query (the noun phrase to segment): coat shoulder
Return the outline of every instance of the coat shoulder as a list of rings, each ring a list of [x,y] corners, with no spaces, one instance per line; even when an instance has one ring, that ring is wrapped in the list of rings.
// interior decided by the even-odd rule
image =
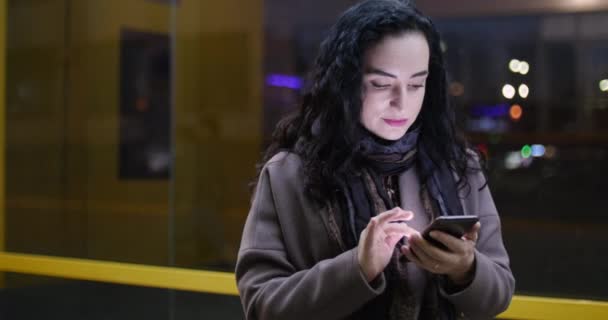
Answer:
[[[300,156],[292,152],[282,151],[273,156],[270,160],[268,160],[263,169],[268,172],[272,180],[278,179],[283,180],[287,180],[298,179],[303,178],[302,165],[302,160]]]

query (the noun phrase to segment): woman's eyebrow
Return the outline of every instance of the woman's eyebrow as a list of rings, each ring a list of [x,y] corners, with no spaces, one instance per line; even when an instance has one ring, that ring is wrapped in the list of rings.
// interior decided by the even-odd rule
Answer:
[[[394,78],[395,78],[396,80],[397,76],[382,70],[377,68],[370,68],[364,73],[369,74],[375,74],[389,77]]]
[[[397,79],[396,78],[398,77],[395,75],[377,68],[370,68],[364,73],[369,74],[375,74],[389,77]],[[428,75],[428,71],[426,70],[422,70],[424,71],[417,72],[413,74],[410,78],[414,78]]]
[[[422,71],[416,73],[411,76],[411,78],[419,77],[428,75],[428,71],[426,70]]]

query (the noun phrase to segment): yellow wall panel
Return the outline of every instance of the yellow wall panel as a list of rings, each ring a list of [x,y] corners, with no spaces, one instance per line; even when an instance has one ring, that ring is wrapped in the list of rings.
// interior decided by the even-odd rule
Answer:
[[[98,0],[72,1],[52,0],[41,2],[12,2],[10,12],[13,30],[9,52],[13,87],[9,88],[8,158],[11,171],[7,173],[10,247],[17,251],[162,265],[170,262],[169,241],[175,241],[177,263],[182,266],[198,267],[234,259],[249,200],[247,184],[253,175],[261,144],[262,28],[262,1],[231,0],[218,2],[183,0],[176,7],[140,0]],[[158,180],[121,180],[118,176],[120,117],[120,35],[123,28],[170,35],[174,45],[174,106],[176,171],[173,182]],[[175,239],[169,239],[169,215],[175,206]],[[33,83],[31,92],[17,86],[22,83]],[[10,113],[10,101],[14,101],[15,111]],[[175,201],[170,203],[170,194],[175,195]]]
[[[222,264],[233,260],[237,250],[241,229],[249,204],[249,192],[247,185],[255,173],[254,166],[261,148],[262,92],[262,0],[250,1],[183,1],[177,13],[175,42],[176,58],[175,104],[176,108],[176,170],[175,174],[176,242],[176,264],[182,266]]]
[[[5,131],[7,136],[5,146],[6,173],[5,177],[6,187],[7,220],[6,231],[7,248],[11,250],[22,250],[31,252],[35,246],[40,253],[74,254],[75,250],[72,244],[77,243],[70,232],[66,232],[62,225],[70,225],[62,210],[64,195],[62,183],[65,174],[62,150],[64,145],[65,107],[64,85],[65,62],[65,1],[54,0],[42,2],[28,2],[10,1],[7,24],[9,33],[7,41],[7,67],[3,73],[7,78],[7,89],[5,113],[6,121]],[[29,208],[15,208],[11,206],[17,199],[22,197],[35,198],[50,198],[59,202],[58,206],[41,211],[36,211]]]

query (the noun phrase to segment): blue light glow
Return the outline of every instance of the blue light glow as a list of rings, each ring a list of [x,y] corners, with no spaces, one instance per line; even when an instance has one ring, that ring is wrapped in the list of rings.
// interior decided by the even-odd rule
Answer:
[[[540,144],[535,144],[531,146],[532,157],[540,157],[544,156],[545,152],[545,146]]]
[[[481,106],[474,106],[471,110],[472,115],[476,117],[487,117],[494,118],[506,116],[509,114],[510,105],[505,103],[504,104]]]
[[[300,89],[302,86],[302,80],[300,77],[287,75],[277,74],[271,74],[266,77],[266,84],[270,86],[277,87],[281,87],[293,89]]]

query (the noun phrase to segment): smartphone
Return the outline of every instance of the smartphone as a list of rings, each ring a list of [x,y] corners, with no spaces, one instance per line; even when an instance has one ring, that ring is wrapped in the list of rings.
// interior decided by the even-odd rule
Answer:
[[[430,237],[430,232],[435,230],[447,233],[455,237],[460,238],[466,233],[470,231],[472,228],[479,220],[478,216],[474,215],[465,215],[461,216],[439,216],[423,231],[422,235],[424,239],[432,243],[432,244],[445,250],[448,250],[443,244]]]

